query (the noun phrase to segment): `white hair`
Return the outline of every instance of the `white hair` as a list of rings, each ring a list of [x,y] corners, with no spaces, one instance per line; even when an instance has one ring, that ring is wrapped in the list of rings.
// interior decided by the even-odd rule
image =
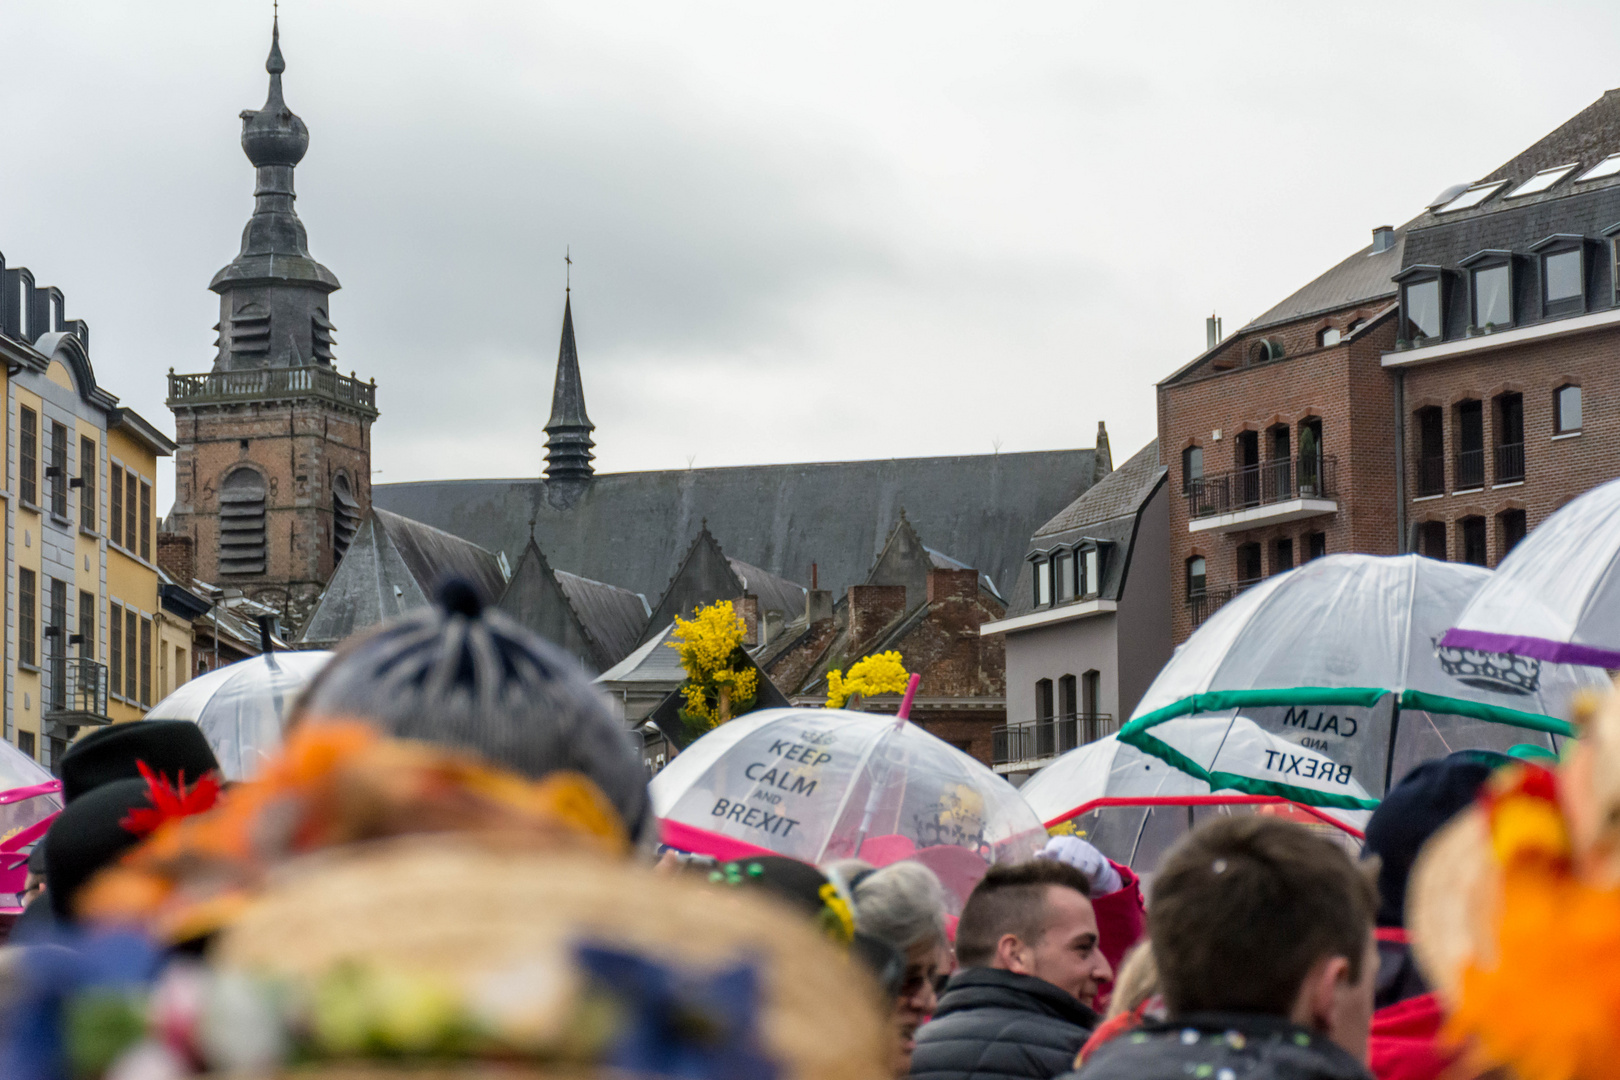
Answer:
[[[830,878],[850,894],[857,929],[880,939],[904,952],[924,941],[946,943],[944,890],[936,875],[924,865],[913,861],[900,861],[877,870],[860,859],[846,859],[831,864],[826,868]]]

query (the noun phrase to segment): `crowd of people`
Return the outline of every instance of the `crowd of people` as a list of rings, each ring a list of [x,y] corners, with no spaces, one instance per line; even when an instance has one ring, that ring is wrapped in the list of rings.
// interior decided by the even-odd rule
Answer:
[[[1391,789],[1370,820],[1360,860],[1320,831],[1265,812],[1218,814],[1187,833],[1153,870],[1151,885],[1077,835],[1054,836],[1033,861],[992,865],[955,916],[935,874],[919,862],[807,864],[766,855],[725,862],[659,849],[639,756],[572,661],[450,584],[434,608],[403,617],[342,649],[293,710],[282,754],[252,780],[228,787],[195,725],[156,721],[106,728],[77,741],[60,761],[65,807],[29,857],[26,907],[0,957],[0,1075],[11,1080],[174,1080],[198,1075],[512,1077],[564,1075],[962,1080],[1239,1080],[1245,1078],[1423,1080],[1507,1070],[1531,1080],[1593,1077],[1608,1067],[1595,1044],[1550,1057],[1533,1031],[1512,1040],[1468,1019],[1501,972],[1481,971],[1495,932],[1535,880],[1587,904],[1616,881],[1576,881],[1602,821],[1583,834],[1575,803],[1601,807],[1620,720],[1588,720],[1589,748],[1572,775],[1474,750],[1423,764]],[[1499,902],[1459,909],[1497,882]]]

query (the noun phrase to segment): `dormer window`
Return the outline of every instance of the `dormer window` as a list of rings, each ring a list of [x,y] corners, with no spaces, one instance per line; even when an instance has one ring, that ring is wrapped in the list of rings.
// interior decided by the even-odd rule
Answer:
[[[1060,603],[1072,599],[1077,595],[1075,576],[1075,559],[1070,553],[1061,552],[1054,555],[1052,559],[1056,599]]]
[[[1083,550],[1080,554],[1082,559],[1081,596],[1094,596],[1100,592],[1101,582],[1101,553],[1099,548],[1094,546]]]
[[[1329,327],[1322,330],[1318,336],[1318,344],[1322,347],[1330,347],[1339,344],[1342,339],[1342,333],[1337,328]]]
[[[1576,235],[1557,235],[1542,241],[1531,249],[1539,258],[1543,317],[1552,317],[1585,311],[1585,243],[1583,237]]]
[[[1488,332],[1508,327],[1514,324],[1513,299],[1513,265],[1511,252],[1503,250],[1486,250],[1464,259],[1460,265],[1469,274],[1470,314],[1470,332],[1482,330]]]
[[[1443,333],[1443,284],[1438,267],[1413,267],[1402,275],[1406,278],[1401,288],[1400,330],[1398,338],[1409,343],[1427,342],[1440,339]]]
[[[1034,575],[1034,603],[1038,608],[1050,605],[1052,601],[1052,566],[1049,560],[1043,559],[1033,563]]]

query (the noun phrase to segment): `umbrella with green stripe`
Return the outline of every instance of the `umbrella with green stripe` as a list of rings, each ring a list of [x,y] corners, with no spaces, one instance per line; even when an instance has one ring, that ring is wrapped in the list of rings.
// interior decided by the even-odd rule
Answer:
[[[1439,639],[1490,575],[1486,569],[1413,556],[1335,555],[1263,581],[1218,610],[1176,653],[1145,694],[1119,739],[1215,786],[1341,809],[1369,809],[1389,785],[1422,761],[1467,747],[1500,750],[1527,743],[1555,752],[1572,730],[1564,717],[1577,690],[1607,685],[1602,670],[1439,646]],[[1243,750],[1232,736],[1240,718],[1310,754],[1245,755],[1243,768],[1230,767]],[[1324,786],[1321,759],[1334,763]]]

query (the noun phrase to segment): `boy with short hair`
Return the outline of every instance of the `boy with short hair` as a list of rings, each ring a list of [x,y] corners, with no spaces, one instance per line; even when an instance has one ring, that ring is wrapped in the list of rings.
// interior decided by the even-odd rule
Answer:
[[[1219,818],[1188,834],[1166,858],[1154,882],[1147,922],[1168,1017],[1099,1046],[1078,1075],[1079,1080],[1183,1080],[1190,1076],[1222,1080],[1269,1077],[1309,1080],[1366,1080],[1367,1042],[1378,962],[1372,927],[1378,902],[1374,885],[1340,848],[1299,825],[1262,815]]]

